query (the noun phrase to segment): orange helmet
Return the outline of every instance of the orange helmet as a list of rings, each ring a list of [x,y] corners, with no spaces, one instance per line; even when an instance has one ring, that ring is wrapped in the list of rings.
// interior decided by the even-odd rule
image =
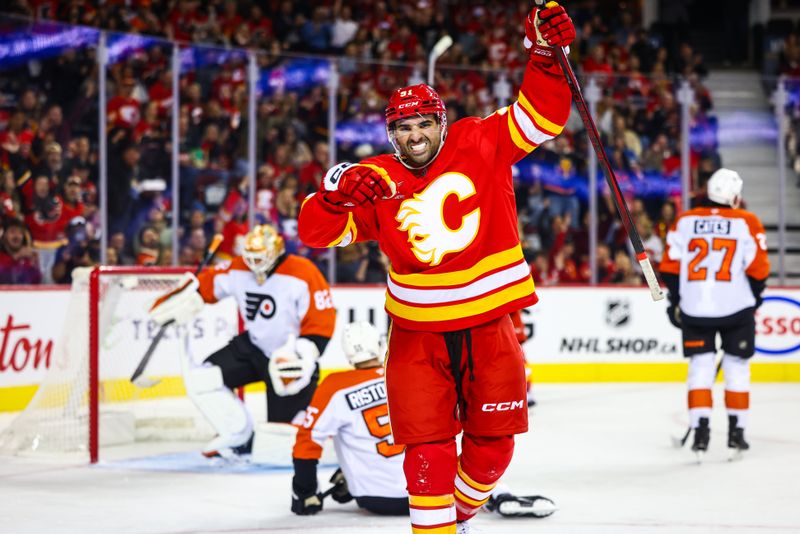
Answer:
[[[246,236],[244,244],[243,260],[248,267],[256,276],[259,283],[263,283],[266,279],[267,274],[272,269],[279,258],[285,251],[285,247],[284,240],[271,225],[265,224],[255,226]]]

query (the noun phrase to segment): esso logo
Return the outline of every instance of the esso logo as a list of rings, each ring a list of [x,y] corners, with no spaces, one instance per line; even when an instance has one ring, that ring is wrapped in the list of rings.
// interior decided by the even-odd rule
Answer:
[[[771,355],[785,355],[800,350],[800,301],[784,296],[766,296],[762,305],[756,313],[756,352]]]

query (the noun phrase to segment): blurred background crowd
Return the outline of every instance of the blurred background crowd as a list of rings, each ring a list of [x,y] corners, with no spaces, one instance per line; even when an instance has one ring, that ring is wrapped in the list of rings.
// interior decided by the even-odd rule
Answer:
[[[225,235],[220,257],[235,255],[247,230],[247,56],[233,55],[223,63],[182,69],[180,76],[180,189],[171,191],[171,44],[157,40],[107,67],[108,228],[101,228],[98,216],[98,71],[94,47],[75,47],[55,57],[0,68],[0,199],[3,233],[0,242],[0,284],[69,283],[71,268],[96,264],[100,257],[99,232],[108,232],[107,264],[196,265],[214,232]],[[446,33],[456,42],[439,61],[435,86],[447,103],[449,123],[465,116],[486,116],[513,98],[526,60],[522,46],[522,21],[530,8],[530,1],[506,2],[417,0],[409,2],[363,0],[314,2],[226,0],[146,0],[91,2],[84,0],[21,0],[3,3],[0,34],[20,28],[22,17],[159,37],[187,44],[257,49],[260,69],[270,69],[303,56],[336,57],[340,81],[336,104],[340,124],[380,124],[387,97],[394,88],[421,81],[429,50]],[[635,223],[653,260],[660,261],[666,232],[680,207],[680,109],[676,95],[680,80],[688,80],[692,90],[691,198],[702,199],[705,180],[721,165],[712,97],[703,82],[709,68],[689,40],[677,39],[661,27],[642,28],[637,10],[603,10],[594,1],[573,1],[567,6],[579,33],[570,56],[584,82],[592,75],[603,91],[595,116],[610,158],[624,187]],[[588,283],[587,140],[576,112],[563,135],[537,149],[515,169],[521,240],[537,284]],[[291,250],[324,265],[329,253],[304,247],[296,238],[296,218],[302,198],[316,190],[329,164],[328,100],[324,84],[298,90],[280,90],[262,93],[257,104],[257,220],[276,224]],[[639,285],[641,278],[607,190],[601,190],[599,208],[598,282]],[[384,283],[388,261],[376,247],[360,244],[337,251],[336,283]],[[386,140],[337,136],[336,159],[353,161],[389,149]],[[800,43],[795,32],[786,35],[779,63],[781,71],[800,74]],[[180,197],[179,258],[172,257],[170,229],[171,201]],[[507,74],[511,87],[507,95],[497,88]]]

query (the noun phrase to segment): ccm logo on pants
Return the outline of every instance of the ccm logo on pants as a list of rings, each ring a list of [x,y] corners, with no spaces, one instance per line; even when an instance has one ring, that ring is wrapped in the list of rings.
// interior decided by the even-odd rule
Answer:
[[[526,403],[522,400],[517,401],[494,403],[487,403],[482,406],[482,411],[487,412],[503,411],[507,411],[515,409],[522,409]]]

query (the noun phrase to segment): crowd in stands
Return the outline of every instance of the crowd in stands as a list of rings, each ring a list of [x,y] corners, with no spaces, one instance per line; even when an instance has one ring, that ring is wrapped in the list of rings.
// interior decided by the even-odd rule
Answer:
[[[97,67],[94,47],[72,48],[59,56],[3,70],[0,85],[0,151],[3,233],[0,243],[0,283],[69,283],[72,268],[99,262],[99,231],[108,232],[107,264],[196,265],[213,233],[223,232],[222,258],[236,254],[248,227],[246,58],[235,55],[223,63],[182,70],[180,78],[180,191],[171,191],[171,45],[165,41],[149,45],[108,66],[108,228],[100,228],[98,201]],[[341,78],[337,104],[340,121],[381,122],[387,95],[423,72],[428,51],[444,33],[456,42],[439,61],[435,86],[448,105],[448,120],[492,113],[504,97],[495,94],[496,69],[505,68],[512,83],[518,83],[525,63],[523,48],[507,29],[520,27],[531,2],[420,0],[409,2],[360,0],[319,2],[220,0],[158,0],[96,3],[83,0],[17,0],[0,12],[164,38],[180,42],[259,49],[258,66],[266,70],[300,54],[337,56]],[[630,10],[602,14],[590,0],[569,5],[579,35],[570,56],[583,78],[593,76],[604,90],[596,118],[613,165],[626,188],[630,209],[653,260],[660,260],[664,238],[680,204],[675,193],[635,195],[652,176],[678,183],[680,170],[680,108],[675,97],[679,77],[689,80],[694,93],[692,167],[693,194],[701,195],[704,181],[720,165],[711,97],[701,81],[708,72],[701,57],[686,42],[669,51],[657,34],[641,29]],[[538,284],[586,283],[589,279],[586,186],[588,146],[581,121],[575,112],[563,135],[541,146],[523,162],[516,184],[521,240]],[[291,251],[309,256],[327,270],[328,251],[308,250],[296,237],[296,218],[302,198],[317,189],[328,164],[328,101],[324,84],[301,90],[264,93],[257,104],[257,220],[276,223]],[[600,191],[597,267],[601,283],[638,284],[642,281],[608,191]],[[380,250],[365,243],[337,250],[337,283],[384,283],[388,264]],[[388,144],[343,142],[337,145],[338,160],[353,160],[388,150]],[[171,199],[180,198],[179,258],[172,258]],[[0,34],[21,23],[19,18],[0,18]]]

